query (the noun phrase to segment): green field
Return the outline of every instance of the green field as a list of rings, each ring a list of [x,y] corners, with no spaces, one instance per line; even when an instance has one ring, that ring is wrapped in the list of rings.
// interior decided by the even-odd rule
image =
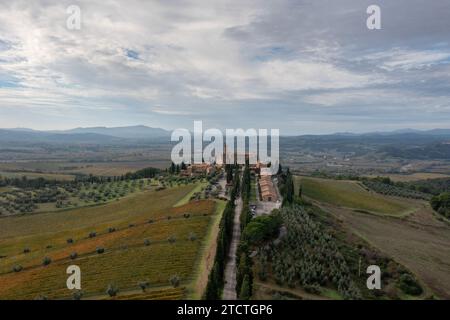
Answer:
[[[318,178],[304,177],[295,177],[296,193],[301,183],[302,187],[303,196],[304,195],[314,200],[330,204],[362,211],[366,211],[372,213],[400,216],[408,213],[414,210],[414,206],[407,201],[377,194],[366,190],[358,184],[358,182],[353,181],[335,180]]]
[[[181,206],[187,204],[190,200],[191,197],[196,193],[201,192],[202,188],[206,187],[207,186],[207,182],[205,181],[198,183],[191,191],[175,204],[175,206]]]
[[[36,189],[26,189],[15,187],[5,187],[0,189],[0,215],[23,214],[27,214],[39,212],[45,212],[72,209],[87,206],[103,204],[126,197],[138,192],[142,192],[161,185],[161,182],[155,179],[140,179],[136,180],[128,180],[93,183],[85,182],[80,182],[73,184],[62,184],[58,186],[52,186]]]
[[[148,191],[135,194],[117,201],[102,205],[62,211],[10,217],[0,219],[0,294],[0,299],[32,299],[42,295],[52,299],[71,298],[71,293],[65,286],[67,276],[65,272],[68,265],[79,265],[82,273],[82,290],[86,298],[106,298],[105,291],[109,283],[114,283],[119,289],[119,296],[130,294],[135,298],[140,296],[138,282],[147,281],[150,285],[150,289],[161,290],[169,285],[169,278],[175,275],[180,276],[182,290],[167,290],[167,298],[183,297],[197,285],[193,283],[198,277],[198,266],[210,235],[210,230],[224,206],[211,200],[203,200],[174,207],[177,202],[184,198],[196,188],[196,183],[157,191]],[[52,262],[46,266],[41,265],[45,256],[51,258]],[[164,293],[152,294],[141,298],[153,296],[164,298]],[[13,272],[13,266],[20,266],[24,269],[19,272]],[[72,261],[70,257],[71,252],[76,252],[79,256]],[[99,247],[104,248],[104,253],[96,253]],[[95,237],[88,237],[91,232],[97,233]],[[72,239],[74,243],[68,243],[66,239]],[[24,253],[26,247],[30,252]]]
[[[431,179],[447,178],[450,177],[449,175],[437,173],[433,173],[421,172],[422,173],[402,174],[390,174],[382,175],[389,177],[392,181],[399,182],[406,182],[422,180]],[[369,175],[366,177],[371,178],[375,178],[381,175]]]

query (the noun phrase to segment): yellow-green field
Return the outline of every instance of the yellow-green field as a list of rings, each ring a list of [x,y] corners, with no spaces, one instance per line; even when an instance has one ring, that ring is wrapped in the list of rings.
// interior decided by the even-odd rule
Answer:
[[[295,177],[296,193],[300,184],[302,185],[302,191],[304,195],[312,199],[330,204],[362,211],[366,211],[372,213],[400,216],[411,212],[415,210],[415,206],[408,201],[391,197],[380,195],[366,190],[355,181],[334,180],[328,179],[305,177]]]
[[[180,200],[175,204],[175,206],[179,206],[187,204],[192,196],[196,193],[201,192],[202,188],[206,187],[208,183],[205,181],[198,183],[195,188],[194,188],[186,195]]]
[[[403,174],[390,174],[382,175],[380,176],[385,176],[390,178],[392,181],[399,182],[405,182],[423,180],[429,179],[448,178],[450,177],[449,175],[437,173],[433,173],[419,172],[421,173]],[[370,175],[366,176],[372,179],[380,175]]]
[[[153,297],[164,298],[162,291],[167,290],[167,298],[182,297],[189,293],[196,285],[193,280],[198,278],[198,266],[210,238],[210,229],[223,209],[223,205],[210,200],[192,202],[176,207],[174,205],[189,194],[198,186],[194,184],[157,191],[146,191],[103,205],[70,210],[4,218],[0,219],[0,299],[33,299],[40,295],[50,298],[71,298],[71,293],[66,287],[66,267],[73,264],[81,267],[82,277],[82,290],[86,298],[106,298],[105,291],[109,283],[114,283],[119,289],[119,297],[129,294],[134,298],[140,296],[138,282],[149,281],[151,294],[147,292],[141,298],[149,299]],[[175,275],[180,277],[182,290],[166,288],[169,284],[169,278]],[[49,257],[52,261],[48,266],[42,266],[43,257]],[[12,272],[13,267],[19,265],[24,269],[19,272]],[[71,252],[76,252],[79,256],[72,261],[70,257]],[[95,250],[101,246],[106,251],[100,254]],[[88,237],[91,232],[97,232],[95,237]],[[108,228],[115,228],[114,232],[109,232]],[[73,239],[73,243],[68,243],[66,239]],[[25,248],[29,249],[29,253],[24,253]],[[145,240],[151,243],[146,245]]]

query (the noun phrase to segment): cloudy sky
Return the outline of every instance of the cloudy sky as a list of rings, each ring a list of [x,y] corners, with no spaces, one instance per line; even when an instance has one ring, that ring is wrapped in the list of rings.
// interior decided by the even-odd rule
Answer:
[[[187,0],[136,1],[88,0],[84,1],[36,0],[1,0],[0,5],[0,127],[25,127],[37,129],[61,129],[85,126],[122,126],[139,124],[170,129],[181,127],[192,128],[194,120],[204,120],[204,127],[233,128],[280,128],[282,134],[340,132],[344,131],[361,132],[376,130],[450,128],[450,0],[420,0],[352,0],[197,1]],[[367,30],[367,6],[377,4],[381,9],[382,30]],[[67,29],[67,8],[70,4],[81,7],[81,30]]]

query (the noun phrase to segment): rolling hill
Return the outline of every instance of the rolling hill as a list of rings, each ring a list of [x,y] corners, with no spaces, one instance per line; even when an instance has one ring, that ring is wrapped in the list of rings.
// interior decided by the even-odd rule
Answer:
[[[118,127],[99,127],[81,128],[77,128],[59,132],[66,134],[97,134],[110,136],[119,138],[134,139],[145,139],[164,138],[170,136],[170,132],[160,128],[153,128],[141,125],[136,126]]]
[[[78,128],[61,131],[40,131],[24,128],[0,129],[0,143],[3,145],[28,144],[28,145],[40,143],[53,144],[116,144],[118,145],[132,142],[153,141],[167,141],[170,137],[170,132],[162,129],[143,126],[131,126],[127,127],[104,127]]]

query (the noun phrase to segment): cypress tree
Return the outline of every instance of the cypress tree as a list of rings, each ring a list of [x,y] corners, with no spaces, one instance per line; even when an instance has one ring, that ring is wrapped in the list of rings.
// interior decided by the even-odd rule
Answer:
[[[204,299],[209,300],[215,300],[219,299],[219,291],[221,286],[220,284],[219,267],[217,263],[218,262],[216,262],[209,276],[207,285],[204,296]]]
[[[246,274],[243,279],[241,288],[240,292],[239,297],[241,300],[249,300],[251,296],[251,288],[249,276]]]
[[[293,202],[294,196],[294,184],[292,176],[288,168],[286,179],[286,184],[285,197],[286,202],[290,204]]]

